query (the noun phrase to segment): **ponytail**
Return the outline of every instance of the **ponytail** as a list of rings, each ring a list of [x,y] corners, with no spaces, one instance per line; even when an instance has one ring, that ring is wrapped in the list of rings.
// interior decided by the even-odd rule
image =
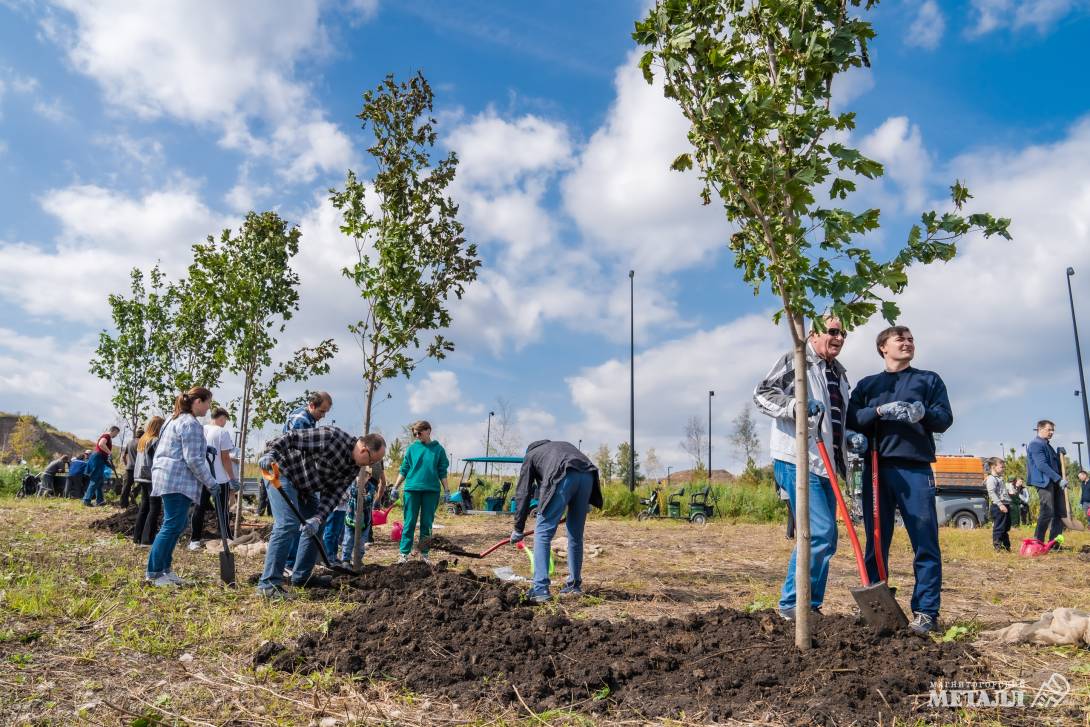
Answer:
[[[197,400],[204,401],[210,401],[212,397],[212,392],[204,387],[198,386],[194,386],[187,392],[179,394],[175,400],[173,416],[176,417],[183,413],[192,414],[192,403]]]

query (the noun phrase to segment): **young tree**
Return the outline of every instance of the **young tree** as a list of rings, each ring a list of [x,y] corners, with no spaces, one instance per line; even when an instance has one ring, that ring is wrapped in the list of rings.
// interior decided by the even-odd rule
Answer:
[[[610,449],[606,444],[602,444],[595,453],[594,457],[594,461],[603,482],[610,482],[613,478],[613,458]]]
[[[30,415],[19,415],[10,435],[9,446],[16,459],[20,458],[29,460],[36,458],[42,448],[43,442],[42,433],[36,419]]]
[[[643,480],[643,474],[641,473],[639,457],[637,452],[634,459],[635,464],[634,467],[635,477],[630,480],[629,473],[630,461],[632,461],[632,453],[630,445],[626,442],[623,442],[617,446],[616,465],[616,472],[619,479],[623,482],[627,482],[634,481],[638,482]]]
[[[644,465],[647,477],[654,479],[658,473],[662,471],[662,465],[654,449],[655,448],[649,448],[646,453],[644,461]]]
[[[457,158],[453,152],[433,163],[431,154],[437,140],[436,121],[431,116],[434,96],[424,76],[418,72],[408,83],[397,83],[391,74],[376,88],[365,92],[359,118],[375,137],[369,150],[378,171],[368,187],[349,169],[343,191],[331,190],[331,202],[343,214],[342,232],[355,240],[357,263],[342,272],[358,286],[364,304],[363,317],[349,326],[363,353],[364,432],[370,432],[374,394],[383,381],[409,375],[423,359],[443,359],[455,344],[438,332],[449,327],[452,319],[447,304],[452,295],[460,299],[467,285],[476,279],[479,264],[476,247],[465,240],[456,205],[446,192],[456,174]],[[354,567],[363,563],[359,542],[363,521],[357,517]]]
[[[98,345],[90,364],[90,372],[111,384],[113,388],[112,404],[120,417],[134,432],[151,404],[159,403],[160,373],[164,340],[162,336],[172,320],[170,299],[164,276],[156,265],[149,271],[146,289],[144,274],[138,267],[130,271],[130,298],[120,294],[109,294],[108,301],[116,334],[112,335],[104,330],[100,332]]]
[[[198,309],[207,312],[208,336],[203,343],[208,355],[224,362],[226,369],[242,378],[242,393],[229,403],[241,433],[241,450],[245,453],[248,434],[251,426],[259,426],[284,408],[279,402],[278,387],[286,382],[303,380],[328,372],[330,359],[338,350],[330,338],[311,348],[303,347],[276,367],[270,354],[299,306],[299,278],[289,263],[299,250],[300,231],[271,211],[262,213],[249,212],[237,234],[226,228],[217,239],[210,235],[204,244],[195,244],[182,309],[193,311],[192,319],[199,320]],[[235,523],[241,523],[241,501],[239,497]],[[240,477],[244,476],[245,462],[242,458]]]
[[[684,432],[684,438],[680,444],[683,450],[692,457],[694,466],[703,464],[702,456],[707,450],[707,438],[704,420],[697,416],[690,416],[685,425]]]
[[[729,439],[735,451],[744,458],[746,463],[745,468],[746,472],[750,472],[755,469],[756,459],[761,451],[761,445],[756,423],[752,413],[751,407],[747,404],[732,423],[732,429]]]
[[[879,209],[858,212],[817,202],[816,193],[826,191],[830,200],[845,200],[856,188],[856,179],[882,176],[882,166],[844,143],[855,124],[853,112],[834,112],[829,105],[835,75],[868,64],[867,44],[875,35],[870,23],[852,14],[863,0],[750,2],[743,0],[660,0],[637,25],[633,38],[646,49],[639,63],[649,84],[659,68],[665,96],[674,99],[689,122],[692,152],[681,154],[671,166],[678,171],[698,167],[703,183],[702,198],[707,205],[715,195],[734,229],[729,246],[745,281],[758,292],[766,282],[782,304],[773,319],[786,319],[794,346],[798,511],[808,513],[807,402],[805,351],[808,320],[822,326],[819,304],[850,329],[861,325],[879,310],[892,323],[899,313],[895,303],[882,297],[905,289],[909,265],[953,258],[957,240],[971,231],[1007,237],[1009,221],[983,213],[962,215],[970,193],[957,181],[951,188],[951,211],[925,213],[909,232],[906,246],[885,263],[877,260],[860,238],[879,228]],[[809,603],[809,517],[798,518],[797,595],[799,603]],[[809,613],[802,608],[796,627],[796,646],[810,648]],[[866,0],[866,10],[878,3]]]

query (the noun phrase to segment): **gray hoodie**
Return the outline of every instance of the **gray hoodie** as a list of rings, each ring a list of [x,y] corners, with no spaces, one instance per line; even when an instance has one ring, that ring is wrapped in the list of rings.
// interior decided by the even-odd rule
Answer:
[[[535,492],[538,500],[538,509],[542,510],[547,506],[560,482],[569,470],[593,473],[593,487],[590,498],[590,505],[601,508],[604,503],[599,480],[598,470],[582,452],[569,442],[539,440],[530,444],[527,448],[515,493],[516,504],[514,530],[523,532]]]

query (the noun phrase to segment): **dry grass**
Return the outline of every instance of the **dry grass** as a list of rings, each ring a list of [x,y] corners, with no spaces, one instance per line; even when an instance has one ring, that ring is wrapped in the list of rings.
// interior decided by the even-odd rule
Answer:
[[[343,724],[592,724],[587,718],[571,713],[532,714],[525,710],[480,716],[449,702],[403,692],[394,683],[362,683],[334,674],[288,675],[250,667],[250,657],[263,640],[285,640],[320,625],[353,605],[339,600],[266,603],[251,588],[229,589],[217,584],[217,557],[205,552],[176,552],[176,571],[199,582],[194,588],[171,591],[148,588],[141,583],[147,551],[84,526],[105,514],[66,501],[0,501],[0,719],[4,724],[251,725]],[[684,523],[594,519],[588,525],[586,541],[602,550],[585,564],[586,585],[599,595],[567,609],[574,618],[651,618],[723,606],[754,609],[774,606],[791,546],[778,526],[712,524],[701,529]],[[984,626],[1029,618],[1056,606],[1090,607],[1090,565],[1072,552],[1035,560],[991,552],[989,533],[943,530],[942,537],[945,560],[944,619],[947,625],[966,625],[968,637]],[[1084,649],[1032,647],[1002,648],[985,647],[987,662],[997,674],[1038,684],[1053,671],[1063,673],[1073,684],[1072,700],[1090,703],[1090,659]],[[509,519],[482,516],[440,519],[444,534],[486,546],[507,534]],[[847,612],[853,603],[846,589],[857,581],[844,537],[841,554],[834,559],[826,610]],[[910,551],[903,530],[895,536],[891,575],[906,602],[912,581]],[[526,556],[504,548],[489,560],[468,563],[477,570],[505,564],[526,573]],[[950,717],[960,724],[994,724],[995,714],[964,712]],[[260,558],[239,558],[240,579],[261,569]],[[370,561],[391,561],[396,552],[389,541],[380,543]],[[1088,534],[1075,534],[1067,541],[1076,548],[1090,542]]]

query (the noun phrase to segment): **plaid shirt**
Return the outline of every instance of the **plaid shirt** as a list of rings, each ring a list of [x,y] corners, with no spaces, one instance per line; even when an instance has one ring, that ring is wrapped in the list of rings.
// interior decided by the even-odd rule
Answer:
[[[352,454],[359,437],[336,427],[317,428],[293,430],[266,443],[266,453],[278,463],[283,474],[301,494],[316,492],[321,494],[321,501],[315,515],[324,519],[341,500],[360,469]]]
[[[314,428],[317,426],[317,421],[309,411],[307,406],[305,405],[290,412],[281,432],[286,433],[292,430]]]
[[[195,503],[199,503],[202,486],[213,490],[215,484],[206,457],[206,446],[203,427],[192,415],[183,413],[167,422],[163,428],[156,448],[152,468],[152,496],[177,493],[184,495]]]

